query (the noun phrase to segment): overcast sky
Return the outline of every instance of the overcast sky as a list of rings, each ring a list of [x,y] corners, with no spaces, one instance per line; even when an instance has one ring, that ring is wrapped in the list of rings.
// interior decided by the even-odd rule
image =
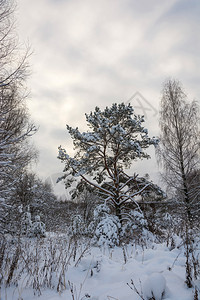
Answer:
[[[147,121],[146,125],[151,135],[158,135],[158,114],[162,85],[167,78],[171,77],[181,81],[190,99],[200,100],[200,0],[194,0],[100,0],[42,0],[38,1],[26,0],[19,0],[18,5],[17,18],[20,41],[31,45],[33,52],[30,62],[32,74],[28,81],[28,86],[31,92],[31,98],[29,102],[30,113],[39,130],[34,139],[35,144],[40,153],[40,158],[36,169],[39,175],[44,179],[54,174],[62,172],[63,166],[57,158],[57,149],[60,144],[71,153],[72,147],[66,129],[66,124],[86,130],[84,113],[93,110],[95,106],[105,107],[110,105],[114,102],[126,102],[130,99],[136,113],[141,114],[145,113]],[[154,158],[151,162],[143,161],[138,170],[142,173],[150,172],[153,178],[157,170]]]

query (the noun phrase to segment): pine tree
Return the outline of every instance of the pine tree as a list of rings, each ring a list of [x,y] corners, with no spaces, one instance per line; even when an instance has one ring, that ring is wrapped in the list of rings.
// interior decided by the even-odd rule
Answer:
[[[65,150],[60,145],[58,158],[65,163],[64,174],[59,180],[65,179],[66,188],[71,187],[72,183],[75,179],[81,180],[96,189],[101,196],[113,206],[117,217],[122,221],[122,209],[127,203],[131,201],[138,205],[134,200],[135,196],[140,194],[147,188],[151,186],[151,183],[146,181],[138,183],[136,173],[132,177],[126,173],[125,169],[130,168],[134,160],[151,158],[145,151],[150,145],[157,145],[158,139],[148,137],[148,131],[143,127],[144,117],[134,114],[133,108],[130,104],[126,105],[124,103],[118,104],[114,103],[110,108],[106,107],[103,111],[97,106],[94,111],[86,115],[86,120],[90,130],[86,132],[80,132],[78,128],[73,128],[67,125],[67,129],[73,141],[76,152],[74,157],[70,157]]]

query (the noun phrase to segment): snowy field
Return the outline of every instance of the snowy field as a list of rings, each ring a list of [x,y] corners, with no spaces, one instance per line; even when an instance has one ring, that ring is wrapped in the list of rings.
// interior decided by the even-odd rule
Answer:
[[[51,266],[55,271],[51,273],[51,288],[44,287],[40,286],[40,293],[37,289],[35,290],[26,286],[33,283],[29,276],[23,277],[23,275],[15,274],[15,282],[6,287],[2,286],[0,300],[31,300],[35,299],[46,300],[85,300],[89,299],[98,300],[128,300],[151,299],[153,294],[156,300],[162,299],[169,300],[185,300],[194,299],[193,291],[185,286],[185,265],[184,248],[181,244],[181,240],[176,239],[176,247],[172,249],[164,244],[151,243],[150,245],[144,247],[133,245],[118,247],[113,249],[81,246],[77,249],[77,253],[70,254],[72,248],[64,249],[64,242],[57,253],[60,263],[66,253],[65,262],[61,263],[63,267],[63,272],[59,270],[56,266]],[[26,259],[26,255],[37,255],[41,260],[41,270],[38,264],[38,277],[40,273],[50,259],[46,256],[41,258],[41,252],[36,250],[42,247],[36,240],[32,240],[26,247],[28,254],[24,253],[24,262]],[[53,245],[43,239],[42,245],[46,247],[51,255],[55,255],[56,244]],[[35,285],[41,279],[35,278]],[[29,263],[30,271],[34,269]],[[34,261],[37,266],[39,259]],[[25,265],[21,272],[25,272]],[[58,289],[58,281],[60,281],[60,285]],[[37,256],[32,256],[33,260]],[[57,264],[55,259],[54,264]]]

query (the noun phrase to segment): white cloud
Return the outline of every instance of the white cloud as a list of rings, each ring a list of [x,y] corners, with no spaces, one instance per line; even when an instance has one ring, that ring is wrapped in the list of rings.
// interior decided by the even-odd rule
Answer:
[[[34,51],[31,61],[33,74],[28,83],[32,91],[32,99],[30,103],[31,114],[36,123],[40,125],[40,130],[35,139],[37,146],[41,153],[41,159],[37,170],[44,176],[48,177],[51,172],[60,172],[62,168],[59,163],[55,163],[57,147],[61,142],[64,146],[68,144],[68,136],[64,139],[66,131],[65,124],[85,128],[84,119],[84,113],[93,110],[96,105],[103,107],[114,102],[127,101],[136,91],[140,91],[151,104],[158,108],[162,84],[166,77],[171,76],[181,80],[185,88],[192,97],[198,98],[200,90],[199,83],[199,62],[200,42],[199,35],[200,25],[199,18],[200,2],[194,1],[178,0],[161,1],[157,0],[123,0],[100,1],[88,0],[67,0],[45,0],[41,1],[21,0],[19,4],[18,19],[21,40],[29,39]],[[158,132],[158,120],[149,116],[147,124],[153,134]],[[49,148],[48,157],[46,155]]]

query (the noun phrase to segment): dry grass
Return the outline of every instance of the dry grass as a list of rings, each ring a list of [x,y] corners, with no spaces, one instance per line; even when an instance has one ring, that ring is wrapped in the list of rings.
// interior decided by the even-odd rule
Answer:
[[[0,285],[5,288],[12,285],[16,286],[16,289],[22,288],[32,288],[35,294],[39,296],[45,288],[56,289],[59,293],[66,289],[68,282],[66,274],[69,264],[77,265],[90,245],[80,246],[74,240],[70,239],[65,235],[57,235],[55,236],[39,239],[18,238],[12,237],[2,238],[0,242]]]

